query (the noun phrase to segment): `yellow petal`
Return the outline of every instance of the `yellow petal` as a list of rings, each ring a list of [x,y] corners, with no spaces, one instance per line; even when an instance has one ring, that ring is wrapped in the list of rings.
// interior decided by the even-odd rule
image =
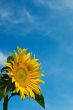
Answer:
[[[26,53],[27,49],[23,49],[20,53],[19,57],[20,55],[20,58],[23,58],[24,54]]]
[[[17,86],[16,90],[18,94],[19,91],[19,88]]]
[[[24,94],[28,96],[29,95],[28,91],[24,88]]]
[[[25,97],[24,92],[20,91],[20,94],[22,101]]]
[[[28,85],[28,87],[30,87],[35,93],[40,95],[40,91],[37,87],[37,89],[31,85]]]
[[[7,73],[10,78],[12,78],[13,74],[13,73],[9,71],[8,73]]]
[[[12,83],[16,81],[14,80],[16,79],[12,78]]]
[[[13,69],[12,66],[12,64],[10,63],[5,62],[5,64],[4,62],[5,66],[10,67],[8,68]]]
[[[21,53],[22,49],[18,47],[17,48],[18,52]]]
[[[18,87],[19,87],[19,83],[17,82],[15,82],[15,86]]]
[[[37,69],[35,68],[40,67],[40,65],[41,64],[37,63],[31,68],[33,69]]]
[[[34,98],[35,100],[35,96],[31,88],[27,87],[27,89],[29,92],[30,93],[30,97]]]
[[[41,90],[40,86],[35,83],[31,83],[33,82],[29,83],[36,89],[37,89]]]
[[[16,55],[14,59],[15,64],[17,64],[19,61],[19,56],[16,52],[15,55]]]
[[[33,78],[36,77],[44,76],[45,75],[41,72],[34,72],[29,75]]]
[[[45,82],[43,80],[35,78],[35,82],[39,83],[43,83],[44,85]],[[31,80],[34,81],[34,79]]]
[[[24,60],[27,61],[29,58],[30,60],[31,54],[32,53],[28,53],[25,58]]]

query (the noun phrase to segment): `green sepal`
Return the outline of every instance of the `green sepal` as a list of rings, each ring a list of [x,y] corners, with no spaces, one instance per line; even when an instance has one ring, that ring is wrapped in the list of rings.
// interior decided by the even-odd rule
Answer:
[[[3,79],[7,80],[10,79],[8,75],[9,74],[1,74],[3,75]]]
[[[7,62],[10,63],[13,61],[14,61],[14,57],[13,56],[9,56],[7,59]]]
[[[5,71],[7,72],[9,67],[4,67],[1,69],[1,73]]]
[[[7,59],[8,64],[9,63],[13,63],[11,62],[14,61],[14,57],[13,56],[9,56]],[[8,72],[9,67],[6,66],[1,69],[1,73],[5,71]]]
[[[41,94],[42,95],[35,94],[35,101],[39,104],[44,108],[45,108],[44,96]]]

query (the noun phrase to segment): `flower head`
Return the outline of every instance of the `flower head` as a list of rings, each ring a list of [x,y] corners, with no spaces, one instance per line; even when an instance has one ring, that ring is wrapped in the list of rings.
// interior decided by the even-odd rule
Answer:
[[[7,73],[12,80],[12,84],[14,81],[15,85],[15,90],[13,91],[18,93],[19,92],[22,99],[24,99],[24,98],[26,95],[30,98],[31,97],[35,99],[35,93],[40,95],[40,91],[41,89],[39,85],[39,83],[43,83],[44,81],[39,78],[39,77],[43,76],[42,72],[38,71],[40,70],[40,62],[39,64],[38,59],[34,58],[31,57],[31,53],[26,53],[27,49],[24,49],[18,48],[16,53],[15,51],[13,55],[14,60],[11,62],[7,62],[4,64],[8,67],[8,71]]]

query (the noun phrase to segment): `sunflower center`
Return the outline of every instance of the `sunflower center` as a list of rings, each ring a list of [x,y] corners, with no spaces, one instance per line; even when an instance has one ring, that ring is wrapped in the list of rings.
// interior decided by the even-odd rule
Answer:
[[[17,74],[18,78],[23,79],[25,78],[26,74],[26,73],[23,69],[19,69],[17,72]]]

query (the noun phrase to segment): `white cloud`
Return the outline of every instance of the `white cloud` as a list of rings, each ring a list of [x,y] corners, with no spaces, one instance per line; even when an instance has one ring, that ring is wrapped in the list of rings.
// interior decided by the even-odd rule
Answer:
[[[6,60],[7,56],[5,55],[1,52],[0,53],[0,65],[4,65],[3,64]]]
[[[45,7],[45,8],[49,7],[47,8],[55,9],[60,11],[64,11],[66,9],[73,9],[73,0],[62,0],[60,1],[56,0],[58,1],[52,0],[36,0],[38,1],[35,0],[33,1],[37,4],[35,5],[41,5]]]

